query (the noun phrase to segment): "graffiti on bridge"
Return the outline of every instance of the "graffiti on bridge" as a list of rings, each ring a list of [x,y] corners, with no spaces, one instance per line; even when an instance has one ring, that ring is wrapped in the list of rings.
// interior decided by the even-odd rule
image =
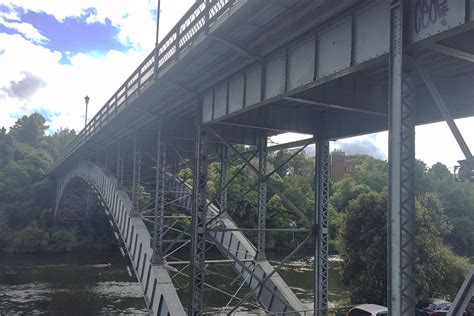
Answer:
[[[443,26],[447,24],[446,18],[449,10],[448,4],[448,0],[416,0],[414,8],[414,24],[415,32],[418,33],[422,30],[433,24],[437,24],[438,20]]]

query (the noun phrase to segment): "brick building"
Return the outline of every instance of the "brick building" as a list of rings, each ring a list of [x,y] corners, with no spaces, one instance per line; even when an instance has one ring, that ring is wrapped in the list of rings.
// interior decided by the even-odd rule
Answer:
[[[351,156],[346,156],[344,151],[336,149],[331,154],[331,181],[336,182],[341,180],[345,178],[343,177],[349,176],[353,177],[355,172],[355,162],[351,158]]]

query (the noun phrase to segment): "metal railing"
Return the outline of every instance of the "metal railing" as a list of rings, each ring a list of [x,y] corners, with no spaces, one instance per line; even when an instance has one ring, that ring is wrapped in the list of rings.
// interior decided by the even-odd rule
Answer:
[[[191,44],[196,37],[203,33],[207,33],[211,26],[228,12],[232,6],[240,0],[198,0],[192,6],[151,53],[145,59],[81,131],[72,142],[68,145],[54,162],[48,172],[51,173],[77,150],[81,146],[86,142],[114,117],[124,109],[130,102],[144,91],[153,81],[155,74],[158,75],[163,68],[168,65],[174,60],[178,60],[179,54]],[[155,59],[159,61],[155,65]]]

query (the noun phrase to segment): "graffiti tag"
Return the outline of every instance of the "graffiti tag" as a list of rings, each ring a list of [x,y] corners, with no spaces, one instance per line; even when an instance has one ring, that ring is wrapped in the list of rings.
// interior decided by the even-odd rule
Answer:
[[[427,27],[432,24],[436,24],[440,20],[441,25],[446,25],[447,22],[445,18],[446,18],[449,10],[448,5],[448,0],[416,0],[414,11],[414,22],[415,32],[418,33]]]

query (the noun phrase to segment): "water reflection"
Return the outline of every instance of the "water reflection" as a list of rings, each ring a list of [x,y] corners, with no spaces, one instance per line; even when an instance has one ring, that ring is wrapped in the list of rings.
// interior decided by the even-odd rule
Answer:
[[[118,251],[97,251],[84,253],[35,255],[1,254],[0,259],[0,314],[27,313],[59,315],[109,313],[147,314],[140,285],[127,274],[124,262]],[[237,278],[232,268],[227,264],[213,264],[206,275],[206,281],[220,289],[207,289],[205,296],[207,312],[214,313],[222,312],[225,305],[232,307],[240,298],[234,298],[231,302],[224,292],[241,298],[248,292],[244,287],[239,290],[242,280]],[[312,292],[314,276],[312,268],[313,258],[303,257],[292,261],[278,272],[308,309],[312,308],[313,302]],[[340,281],[340,263],[331,259],[329,274],[330,279],[329,288],[330,307],[334,307],[337,301],[344,297],[345,291]],[[251,298],[247,303],[242,305],[238,310],[241,314],[257,314],[255,299]],[[177,279],[182,289],[178,292],[186,307],[187,293],[186,286],[187,278]],[[113,263],[111,268],[106,267],[107,262]]]
[[[41,314],[45,313],[53,315],[75,314],[120,313],[147,314],[140,286],[134,279],[129,278],[122,257],[115,251],[110,252],[98,251],[85,253],[65,254],[25,255],[1,253],[0,261],[0,314],[27,313]],[[108,269],[105,265],[106,262],[112,262],[112,268]]]

